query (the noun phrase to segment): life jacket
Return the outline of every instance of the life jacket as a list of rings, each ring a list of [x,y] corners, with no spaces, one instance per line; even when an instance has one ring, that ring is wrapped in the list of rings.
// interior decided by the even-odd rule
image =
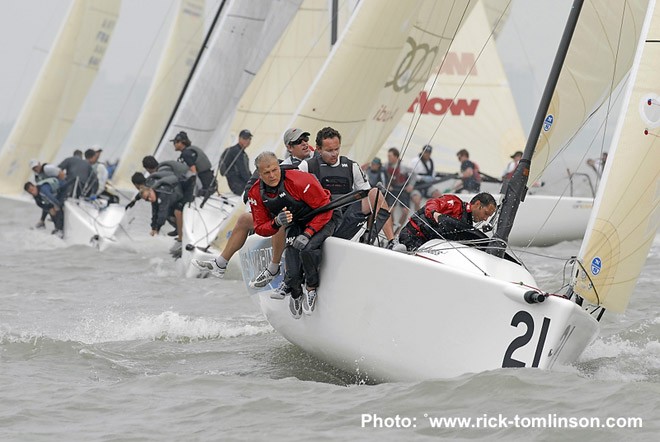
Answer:
[[[51,188],[53,193],[55,193],[59,190],[60,186],[60,181],[58,178],[54,177],[47,177],[45,178],[39,178],[36,182],[36,186],[39,187],[45,184],[49,184]]]
[[[316,157],[306,160],[308,164],[308,171],[316,176],[323,188],[328,189],[331,193],[332,197],[338,197],[350,193],[353,189],[354,182],[353,171],[353,161],[343,156],[339,156],[339,165],[333,167],[322,161],[320,157]]]
[[[270,213],[271,217],[275,218],[285,206],[288,211],[292,213],[294,220],[301,218],[313,210],[304,202],[295,199],[286,191],[285,184],[284,186],[286,170],[282,170],[282,176],[277,188],[267,187],[261,179],[260,184],[260,195],[263,203]]]
[[[197,155],[197,158],[195,164],[196,169],[198,174],[212,169],[211,163],[204,151],[197,147],[198,146],[190,145],[183,150],[188,149],[194,150]]]
[[[430,163],[430,166],[420,158],[419,161],[422,165],[426,171],[418,173],[418,175],[427,176],[434,176],[434,163],[432,159],[433,158],[429,158],[428,163]]]
[[[168,170],[172,172],[181,180],[185,180],[185,176],[189,170],[186,164],[173,160],[169,160],[160,162],[159,162],[157,170],[159,171],[164,170]]]
[[[163,190],[162,188],[169,190],[177,184],[179,180],[173,172],[169,170],[160,170],[155,172],[148,177],[145,182],[145,185],[155,190]]]

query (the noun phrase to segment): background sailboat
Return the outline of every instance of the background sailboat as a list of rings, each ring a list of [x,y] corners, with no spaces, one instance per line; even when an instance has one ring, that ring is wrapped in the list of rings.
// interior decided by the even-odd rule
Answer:
[[[47,59],[13,128],[0,153],[0,193],[12,195],[21,193],[23,184],[31,174],[28,163],[30,158],[39,158],[43,163],[53,160],[83,101],[97,73],[110,40],[118,15],[120,0],[97,1],[91,0],[74,0]]]

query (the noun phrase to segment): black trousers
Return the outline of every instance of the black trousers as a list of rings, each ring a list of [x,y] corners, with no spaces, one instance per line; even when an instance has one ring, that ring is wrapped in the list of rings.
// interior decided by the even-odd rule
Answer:
[[[324,241],[333,234],[336,226],[336,222],[339,216],[334,214],[330,221],[318,232],[311,238],[303,250],[299,251],[290,245],[296,237],[303,232],[304,228],[296,225],[291,226],[287,231],[287,244],[285,256],[286,272],[284,281],[291,289],[292,297],[297,298],[302,295],[302,284],[304,283],[310,287],[319,287],[319,268],[321,263],[322,253],[321,247]]]

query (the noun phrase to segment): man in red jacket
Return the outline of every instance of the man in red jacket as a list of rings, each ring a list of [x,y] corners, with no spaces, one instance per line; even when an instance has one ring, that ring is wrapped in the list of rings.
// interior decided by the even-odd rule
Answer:
[[[260,178],[247,193],[256,233],[263,236],[271,236],[277,233],[282,226],[286,227],[288,242],[293,240],[288,247],[285,255],[286,269],[285,281],[291,289],[290,309],[294,318],[299,318],[302,310],[307,315],[311,314],[315,307],[319,282],[319,268],[321,260],[321,246],[325,239],[333,234],[336,224],[332,210],[321,212],[308,220],[304,219],[312,210],[327,205],[330,201],[330,192],[324,189],[313,175],[296,170],[282,170],[274,153],[270,152],[263,152],[256,158],[255,162]],[[304,279],[307,290],[304,296],[301,285]]]
[[[491,194],[483,192],[474,196],[469,204],[454,195],[444,195],[438,198],[429,199],[423,207],[412,215],[410,220],[401,231],[399,238],[400,243],[405,245],[409,251],[419,248],[423,244],[432,239],[463,240],[463,239],[475,239],[473,223],[487,220],[496,210],[496,201]]]

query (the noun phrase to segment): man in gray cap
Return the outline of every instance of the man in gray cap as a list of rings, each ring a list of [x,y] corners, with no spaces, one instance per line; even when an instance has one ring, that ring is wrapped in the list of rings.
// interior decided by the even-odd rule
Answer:
[[[252,134],[248,129],[242,129],[239,134],[238,143],[225,149],[222,154],[219,163],[219,168],[220,174],[226,177],[230,188],[233,193],[237,195],[242,195],[246,184],[251,177],[251,173],[249,167],[249,158],[244,150],[251,144]]]

